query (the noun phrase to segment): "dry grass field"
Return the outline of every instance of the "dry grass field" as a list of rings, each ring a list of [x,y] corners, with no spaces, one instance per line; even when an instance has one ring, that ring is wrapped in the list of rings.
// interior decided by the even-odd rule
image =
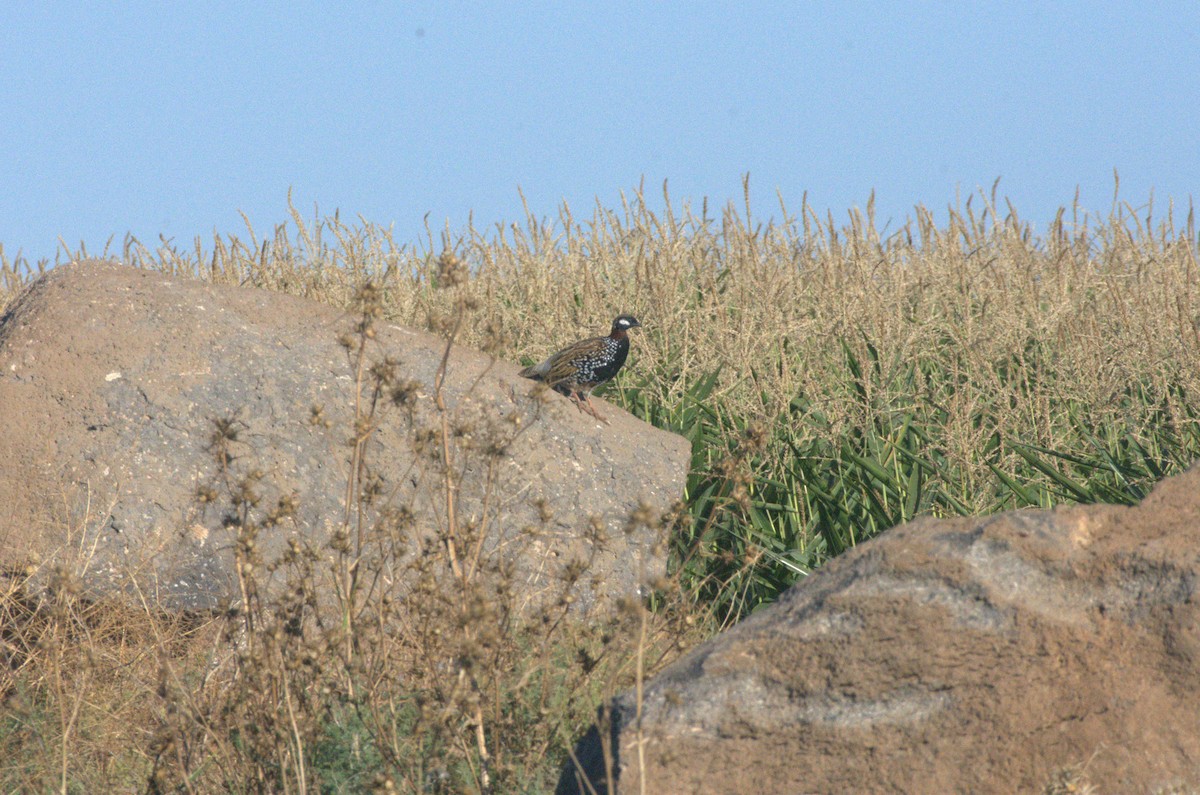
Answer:
[[[265,234],[253,229],[188,246],[131,240],[105,254],[143,268],[298,294],[361,314],[366,283],[377,317],[446,334],[464,317],[455,341],[527,363],[572,338],[600,332],[622,311],[642,320],[627,369],[602,395],[651,422],[692,439],[693,461],[686,500],[690,520],[672,538],[677,593],[629,610],[586,638],[574,627],[550,638],[519,627],[478,659],[487,669],[466,692],[406,647],[363,635],[367,667],[329,651],[346,646],[346,638],[260,634],[279,623],[270,605],[189,623],[145,609],[87,603],[75,594],[66,571],[49,597],[34,598],[15,576],[0,600],[0,628],[7,668],[0,680],[0,790],[207,792],[241,781],[245,791],[543,791],[604,693],[629,685],[680,647],[749,612],[845,548],[916,515],[976,514],[1069,501],[1135,502],[1158,480],[1189,465],[1200,450],[1200,273],[1193,213],[1117,205],[1105,220],[1068,208],[1038,233],[995,196],[979,195],[939,224],[925,208],[901,228],[879,232],[869,206],[844,224],[780,205],[765,224],[751,207],[672,206],[656,215],[636,195],[621,207],[578,216],[564,206],[552,221],[530,215],[521,225],[431,233],[417,249],[401,245],[379,225],[292,213],[292,222]],[[0,311],[39,268],[5,260],[0,248]],[[563,655],[563,666],[523,667],[535,642]],[[467,265],[466,278],[446,288],[447,250]],[[248,652],[229,662],[216,653],[237,632]],[[462,629],[461,614],[426,617]]]

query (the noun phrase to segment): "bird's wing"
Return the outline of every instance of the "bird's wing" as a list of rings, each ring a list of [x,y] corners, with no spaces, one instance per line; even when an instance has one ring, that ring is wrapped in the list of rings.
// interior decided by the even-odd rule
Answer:
[[[555,353],[544,362],[531,369],[538,370],[538,376],[548,384],[552,386],[574,380],[576,376],[580,360],[596,355],[603,351],[606,337],[594,337],[577,342]]]

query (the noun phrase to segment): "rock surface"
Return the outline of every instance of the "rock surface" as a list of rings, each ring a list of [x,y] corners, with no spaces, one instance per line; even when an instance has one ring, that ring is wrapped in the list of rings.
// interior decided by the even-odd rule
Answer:
[[[218,286],[95,260],[56,268],[25,291],[0,322],[0,564],[11,570],[68,557],[86,564],[86,582],[94,588],[126,587],[135,573],[141,587],[169,606],[207,610],[236,595],[230,531],[222,525],[229,502],[199,503],[196,492],[220,482],[211,443],[215,418],[234,418],[234,472],[261,470],[262,513],[281,496],[298,495],[298,513],[258,538],[264,561],[279,557],[290,537],[303,536],[319,548],[342,523],[353,430],[354,370],[338,339],[357,319],[314,302],[265,291]],[[580,414],[569,402],[550,393],[539,396],[513,365],[456,346],[451,357],[445,389],[457,475],[459,525],[490,526],[488,547],[514,562],[529,593],[550,587],[567,561],[596,555],[584,596],[630,593],[665,565],[658,533],[643,527],[627,534],[622,528],[639,502],[661,511],[681,496],[689,455],[687,440],[661,432],[610,406],[608,427]],[[388,408],[368,453],[390,504],[413,510],[418,530],[428,535],[446,527],[444,484],[437,462],[440,445],[419,440],[439,428],[431,387],[445,344],[437,337],[381,323],[369,349],[372,360],[395,357],[399,379],[411,388],[412,405]],[[598,545],[588,538],[589,519],[597,516],[607,541]],[[491,467],[480,450],[495,442],[502,448]],[[313,405],[323,406],[320,423],[311,422]]]
[[[1079,768],[1100,793],[1191,792],[1200,784],[1200,647],[1200,468],[1164,482],[1138,507],[1097,506],[1009,513],[985,519],[921,520],[890,531],[842,556],[794,587],[778,602],[690,653],[647,683],[641,720],[642,760],[639,764],[636,705],[632,692],[614,699],[611,729],[591,732],[575,751],[599,792],[605,792],[603,735],[610,738],[616,792],[638,792],[642,774],[649,793],[1037,793],[1064,768]],[[559,793],[581,791],[570,763],[560,779]]]

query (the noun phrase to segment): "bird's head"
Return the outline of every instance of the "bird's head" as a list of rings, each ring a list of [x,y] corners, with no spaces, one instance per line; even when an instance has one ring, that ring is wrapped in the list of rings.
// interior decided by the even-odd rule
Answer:
[[[636,318],[631,315],[619,315],[613,322],[610,336],[618,339],[624,336],[627,331],[633,328],[642,326]]]

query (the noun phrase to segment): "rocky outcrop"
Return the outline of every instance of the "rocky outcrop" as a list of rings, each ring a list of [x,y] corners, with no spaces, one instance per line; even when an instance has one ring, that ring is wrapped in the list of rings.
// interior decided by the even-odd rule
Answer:
[[[859,546],[796,585],[777,603],[693,651],[647,683],[639,717],[634,693],[622,694],[612,705],[611,724],[582,741],[575,753],[598,792],[606,792],[605,766],[613,772],[613,791],[663,793],[994,793],[1037,792],[1068,768],[1082,773],[1101,793],[1183,792],[1200,785],[1200,598],[1200,470],[1164,482],[1137,508],[1102,506],[1008,513],[990,518],[916,521]],[[559,793],[584,792],[572,762],[563,773]]]
[[[251,510],[265,526],[255,548],[264,563],[279,558],[295,538],[328,553],[328,540],[344,523],[357,385],[353,359],[339,341],[357,319],[318,303],[267,291],[219,286],[91,260],[54,269],[26,290],[0,322],[0,564],[9,569],[48,568],[54,560],[72,559],[91,588],[125,588],[132,582],[167,605],[208,609],[238,595],[232,573],[231,496],[249,480],[259,501]],[[552,586],[568,562],[589,561],[581,598],[629,593],[664,567],[660,530],[627,524],[632,512],[653,516],[680,498],[689,457],[688,443],[611,408],[605,427],[554,394],[542,395],[508,363],[456,346],[449,358],[442,415],[435,404],[433,382],[446,344],[441,339],[380,321],[368,346],[368,365],[391,358],[393,373],[367,449],[377,495],[365,514],[373,522],[385,508],[404,518],[415,555],[422,539],[445,537],[450,523],[445,495],[447,481],[456,493],[454,526],[515,566],[519,582],[532,595]],[[228,420],[230,460],[222,468],[212,439],[216,420]],[[296,505],[273,524],[264,520],[282,500]],[[452,464],[448,482],[442,453],[448,445]]]

